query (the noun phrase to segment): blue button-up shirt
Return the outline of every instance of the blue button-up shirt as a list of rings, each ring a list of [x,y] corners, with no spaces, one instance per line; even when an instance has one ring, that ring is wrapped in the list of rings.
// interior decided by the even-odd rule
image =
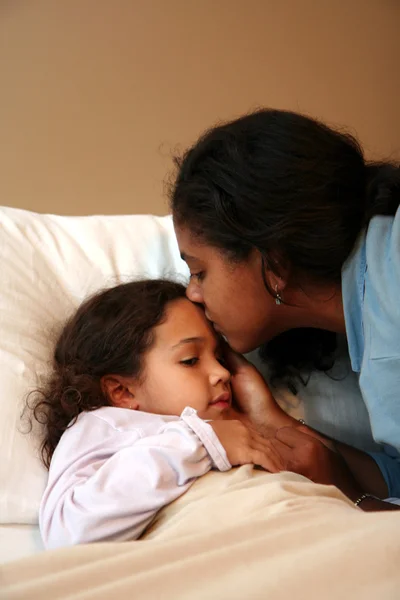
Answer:
[[[388,486],[390,496],[400,497],[400,208],[394,217],[378,216],[371,220],[367,232],[362,235],[342,271],[342,292],[347,336],[352,369],[359,374],[359,382],[364,401],[369,413],[372,431],[375,441],[382,445],[383,453],[370,453],[380,468]]]

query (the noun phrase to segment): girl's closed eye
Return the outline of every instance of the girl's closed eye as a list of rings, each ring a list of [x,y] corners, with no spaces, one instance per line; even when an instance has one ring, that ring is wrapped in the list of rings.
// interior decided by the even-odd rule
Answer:
[[[180,363],[186,366],[190,366],[188,367],[194,366],[196,365],[199,359],[197,358],[199,357],[192,357],[180,361]]]

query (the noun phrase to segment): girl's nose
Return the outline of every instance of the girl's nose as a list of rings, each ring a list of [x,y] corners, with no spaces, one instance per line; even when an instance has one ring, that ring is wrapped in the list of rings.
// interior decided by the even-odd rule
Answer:
[[[231,374],[229,370],[217,361],[210,376],[210,383],[214,386],[221,382],[224,383],[229,383],[231,378]]]

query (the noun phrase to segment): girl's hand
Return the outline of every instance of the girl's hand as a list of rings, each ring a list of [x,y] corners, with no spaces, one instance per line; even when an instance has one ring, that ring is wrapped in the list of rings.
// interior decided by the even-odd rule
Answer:
[[[272,435],[279,428],[296,425],[297,421],[285,413],[278,405],[264,379],[255,366],[250,363],[241,355],[235,352],[228,346],[226,346],[225,355],[228,368],[231,373],[231,385],[234,398],[239,409],[250,421],[257,430],[267,436]]]
[[[226,452],[228,459],[232,466],[251,464],[257,465],[262,467],[266,470],[275,473],[281,471],[284,465],[279,453],[275,448],[273,441],[264,438],[254,430],[248,428],[241,420],[217,420],[209,423],[219,439]]]

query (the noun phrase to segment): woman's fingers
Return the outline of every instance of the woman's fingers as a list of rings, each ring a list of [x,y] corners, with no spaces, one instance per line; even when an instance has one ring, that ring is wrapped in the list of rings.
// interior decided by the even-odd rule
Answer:
[[[315,431],[304,426],[298,427],[285,427],[277,430],[275,438],[285,444],[293,450],[297,449],[301,446],[316,444],[322,444],[332,451],[336,452],[336,450],[334,442]]]
[[[275,435],[276,439],[284,444],[290,448],[294,449],[300,445],[298,444],[304,444],[310,439],[309,435],[299,430],[299,428],[289,427],[284,427],[277,430]]]
[[[255,453],[254,456],[260,457],[261,455],[265,458],[263,459],[274,466],[274,472],[278,472],[282,470],[286,470],[285,467],[285,462],[278,452],[272,448],[266,449],[265,447],[255,444],[251,450]]]
[[[293,428],[285,428],[278,431],[276,437],[273,430],[270,437],[265,438],[255,430],[248,427],[240,420],[221,420],[210,423],[225,449],[228,459],[232,465],[248,464],[252,463],[260,466],[267,470],[275,473],[284,470],[294,470],[297,460],[308,454],[310,444],[321,444],[306,434],[294,431]],[[302,443],[299,445],[299,437]]]
[[[255,435],[251,440],[251,446],[254,450],[267,456],[269,460],[273,460],[276,468],[279,470],[287,470],[287,462],[291,455],[292,451],[289,447],[275,439],[265,439]]]
[[[245,450],[246,458],[246,462],[256,464],[271,472],[278,472],[283,469],[284,465],[282,460],[277,450],[271,440],[266,439],[253,430],[248,429],[243,430],[242,447],[248,449]]]
[[[227,363],[228,368],[231,372],[234,375],[239,368],[243,366],[249,365],[249,361],[242,355],[234,351],[228,344],[224,339],[223,346],[223,350],[225,359]]]
[[[337,452],[334,440],[332,440],[319,433],[319,432],[305,425],[301,425],[297,427],[298,431],[303,432],[303,433],[320,441],[324,445],[331,450]]]
[[[258,433],[258,431],[253,428],[249,428],[249,432],[251,436],[252,439],[268,447],[270,440],[274,438],[274,434],[276,430],[271,427],[271,436],[267,437]]]
[[[281,458],[281,459],[284,464],[284,468],[289,471],[288,465],[293,456],[293,449],[283,442],[277,439],[271,440],[271,444],[275,450]]]
[[[269,455],[263,450],[253,450],[251,456],[251,463],[260,466],[266,470],[273,473],[277,473],[282,470],[275,456]]]

